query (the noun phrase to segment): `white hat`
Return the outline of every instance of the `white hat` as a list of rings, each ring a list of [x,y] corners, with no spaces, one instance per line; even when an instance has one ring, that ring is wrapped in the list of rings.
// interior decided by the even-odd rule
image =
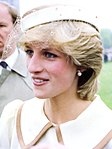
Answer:
[[[50,22],[62,20],[78,20],[86,22],[90,24],[98,30],[96,26],[98,19],[97,21],[97,16],[92,16],[92,15],[90,16],[88,11],[83,10],[76,7],[72,5],[66,5],[58,4],[56,5],[50,5],[43,7],[41,7],[41,9],[38,7],[34,9],[29,14],[25,15],[22,19],[21,26],[23,31],[28,30],[28,29],[38,25]]]

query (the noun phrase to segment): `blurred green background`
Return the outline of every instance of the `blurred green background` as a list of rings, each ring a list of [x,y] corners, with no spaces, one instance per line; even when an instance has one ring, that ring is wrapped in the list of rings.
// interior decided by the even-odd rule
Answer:
[[[103,67],[101,73],[99,77],[99,90],[98,94],[100,95],[102,100],[104,101],[106,105],[112,109],[112,62],[106,62],[108,63],[103,63]]]

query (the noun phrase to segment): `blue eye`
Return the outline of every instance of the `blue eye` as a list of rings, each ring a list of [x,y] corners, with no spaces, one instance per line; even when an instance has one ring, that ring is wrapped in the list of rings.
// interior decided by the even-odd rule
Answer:
[[[25,50],[25,53],[29,56],[31,57],[31,55],[32,57],[34,52],[31,50]]]
[[[44,52],[44,56],[47,58],[56,58],[57,56],[57,55],[50,52]]]

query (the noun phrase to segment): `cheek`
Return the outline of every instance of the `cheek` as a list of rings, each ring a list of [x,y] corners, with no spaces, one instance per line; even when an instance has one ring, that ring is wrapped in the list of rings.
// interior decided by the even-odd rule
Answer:
[[[3,32],[1,33],[2,35],[3,40],[5,43],[7,38],[10,33],[11,32]],[[12,37],[11,36],[11,38],[12,38]]]
[[[12,32],[13,26],[14,25],[11,25],[3,29],[4,35],[6,37],[11,33],[12,36],[11,30]],[[14,32],[14,34],[15,34],[15,33]],[[12,38],[12,37],[11,36],[11,38]]]
[[[63,72],[65,68],[64,69],[65,65],[64,64],[59,62],[56,62],[49,65],[46,65],[47,71],[50,73],[57,75],[63,73]]]
[[[53,74],[56,78],[59,77],[57,78],[61,80],[68,79],[72,79],[73,78],[74,79],[76,71],[76,70],[75,66],[71,66],[70,64],[63,62],[59,62],[55,63],[51,65],[48,67],[48,64],[47,67],[48,69],[47,70],[48,72]]]
[[[57,95],[61,93],[71,89],[71,90],[73,89],[74,91],[74,89],[77,84],[77,80],[75,79],[76,69],[76,68],[71,66],[71,65],[64,64],[60,63],[61,64],[55,64],[57,65],[53,66],[52,71],[49,71],[49,75],[50,75],[52,82],[51,80],[52,84],[52,89],[56,90],[55,91],[55,95],[56,93]]]

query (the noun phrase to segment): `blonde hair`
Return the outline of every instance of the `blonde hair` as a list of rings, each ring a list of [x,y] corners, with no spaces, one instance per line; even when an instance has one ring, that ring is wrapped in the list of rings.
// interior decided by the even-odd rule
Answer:
[[[46,42],[54,46],[57,46],[59,50],[67,55],[73,62],[73,63],[79,67],[79,69],[82,68],[86,69],[79,78],[78,85],[77,93],[78,93],[81,99],[86,100],[93,100],[97,91],[97,76],[99,75],[102,65],[102,44],[100,39],[100,35],[98,31],[98,30],[88,23],[83,21],[77,20],[65,20],[61,21],[57,21],[39,25],[34,27],[27,30],[23,36],[20,41],[21,45],[25,44],[26,43],[35,41],[36,42]]]
[[[68,55],[79,68],[84,68],[86,71],[83,72],[81,77],[79,77],[78,84],[78,89],[77,91],[81,99],[89,100],[93,100],[98,89],[97,78],[101,70],[102,66],[102,45],[99,32],[89,24],[79,21],[69,21],[67,22],[63,22],[63,24],[57,30],[58,34],[57,35],[58,42],[62,37],[62,48],[64,52]]]

